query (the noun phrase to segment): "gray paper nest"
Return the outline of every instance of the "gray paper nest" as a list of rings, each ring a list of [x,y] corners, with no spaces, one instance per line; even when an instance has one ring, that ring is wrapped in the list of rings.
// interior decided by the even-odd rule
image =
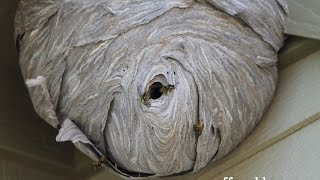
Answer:
[[[288,12],[286,0],[206,0],[199,1],[187,0],[21,0],[15,20],[15,32],[16,44],[20,51],[20,64],[35,110],[47,122],[54,127],[61,127],[56,141],[72,141],[75,146],[99,164],[124,177],[161,176],[198,171],[209,163],[223,157],[239,144],[257,124],[271,101],[277,82],[277,53],[283,42],[284,19]]]

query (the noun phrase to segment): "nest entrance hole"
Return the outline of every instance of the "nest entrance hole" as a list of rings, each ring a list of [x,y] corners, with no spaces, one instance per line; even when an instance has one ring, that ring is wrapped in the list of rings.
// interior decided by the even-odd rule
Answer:
[[[156,82],[152,84],[149,88],[150,98],[153,99],[157,99],[161,97],[163,93],[162,94],[161,89],[163,86],[160,82]]]

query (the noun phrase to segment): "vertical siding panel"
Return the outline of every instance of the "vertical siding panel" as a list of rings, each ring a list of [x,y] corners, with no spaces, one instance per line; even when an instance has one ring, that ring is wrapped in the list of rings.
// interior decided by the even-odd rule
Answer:
[[[319,180],[320,174],[319,168],[320,166],[320,143],[318,137],[320,137],[320,120],[318,120],[276,144],[256,154],[252,157],[245,161],[224,172],[213,179],[222,179],[226,176],[232,176],[236,179],[250,179],[254,180],[254,177],[262,177],[266,177],[266,180],[304,180],[302,179],[311,180]]]
[[[320,1],[318,0],[288,0],[289,4],[289,17],[286,22],[286,26],[285,31],[288,34],[318,39],[320,39]]]

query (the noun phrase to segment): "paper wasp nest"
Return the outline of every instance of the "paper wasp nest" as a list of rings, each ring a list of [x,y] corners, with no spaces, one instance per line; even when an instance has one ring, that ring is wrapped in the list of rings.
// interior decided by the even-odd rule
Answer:
[[[74,145],[98,163],[126,177],[147,176],[162,176],[185,172],[195,172],[212,162],[225,156],[243,140],[259,121],[271,101],[277,82],[277,53],[283,42],[284,19],[287,13],[286,0],[210,0],[204,1],[182,0],[21,0],[15,20],[15,35],[17,47],[20,51],[20,65],[35,109],[42,118],[54,127],[61,127],[56,141],[72,141]]]

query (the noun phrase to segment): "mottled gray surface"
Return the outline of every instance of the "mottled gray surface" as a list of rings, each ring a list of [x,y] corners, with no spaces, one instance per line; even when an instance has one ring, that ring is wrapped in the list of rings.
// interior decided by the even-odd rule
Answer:
[[[62,141],[69,140],[74,142],[77,147],[95,160],[100,156],[100,162],[125,176],[138,176],[143,173],[160,176],[173,174],[185,171],[196,171],[208,164],[223,157],[245,138],[261,118],[272,98],[277,82],[276,53],[282,45],[283,37],[283,24],[287,9],[285,0],[263,0],[251,2],[247,0],[226,1],[212,0],[205,1],[181,0],[127,0],[123,1],[91,0],[22,0],[15,21],[15,36],[20,47],[20,63],[23,75],[27,83],[32,101],[36,110],[42,118],[56,128],[59,123],[63,126],[56,140]],[[164,86],[171,85],[175,87],[158,98],[145,98],[154,82],[159,82]],[[201,135],[197,136],[193,126],[200,122],[204,123]]]

